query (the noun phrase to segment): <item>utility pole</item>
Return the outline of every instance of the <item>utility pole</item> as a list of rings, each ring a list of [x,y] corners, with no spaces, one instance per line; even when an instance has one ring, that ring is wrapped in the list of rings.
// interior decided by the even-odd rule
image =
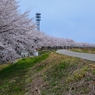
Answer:
[[[36,18],[37,26],[37,30],[40,31],[40,25],[41,17],[41,13],[36,13]]]

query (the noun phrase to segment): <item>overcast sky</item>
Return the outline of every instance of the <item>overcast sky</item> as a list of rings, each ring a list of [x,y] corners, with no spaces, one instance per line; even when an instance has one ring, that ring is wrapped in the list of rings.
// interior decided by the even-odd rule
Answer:
[[[91,43],[95,43],[95,0],[16,0],[21,2],[19,2],[20,7],[20,11],[23,12],[27,10],[28,8],[31,9],[30,16],[32,19],[33,17],[35,22],[35,15],[36,12],[40,12],[41,14],[41,30],[47,34],[55,37],[62,38],[67,38],[72,39],[77,42],[84,42]]]

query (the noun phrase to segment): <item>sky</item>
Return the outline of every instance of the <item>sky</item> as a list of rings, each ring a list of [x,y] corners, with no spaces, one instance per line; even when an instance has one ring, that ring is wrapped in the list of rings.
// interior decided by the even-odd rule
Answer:
[[[42,31],[51,36],[53,36],[59,38],[71,39],[75,41],[76,42],[84,42],[93,44],[94,43],[95,45],[95,0],[16,0],[19,1],[20,8],[19,9],[21,13],[22,13],[28,9],[31,9],[29,16],[31,19],[32,17],[35,23],[35,14],[38,12],[42,13],[41,14],[41,20],[40,25],[41,31]]]

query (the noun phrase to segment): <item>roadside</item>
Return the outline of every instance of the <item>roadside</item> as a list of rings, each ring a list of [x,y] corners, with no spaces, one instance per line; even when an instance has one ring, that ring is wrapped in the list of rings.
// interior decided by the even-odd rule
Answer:
[[[95,54],[83,53],[75,52],[67,50],[63,50],[65,49],[61,50],[57,50],[56,52],[62,54],[70,56],[76,57],[88,60],[93,61],[95,61]]]
[[[95,48],[73,48],[68,50],[71,50],[69,51],[79,52],[86,53],[95,54]]]

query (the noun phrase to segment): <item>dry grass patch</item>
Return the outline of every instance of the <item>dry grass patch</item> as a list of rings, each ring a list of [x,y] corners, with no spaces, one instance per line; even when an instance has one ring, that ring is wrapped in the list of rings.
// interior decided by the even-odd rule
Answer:
[[[0,82],[0,84],[3,86],[1,87],[0,88],[0,94],[3,95],[14,95],[12,94],[19,95],[57,95],[94,95],[95,87],[95,70],[94,66],[95,62],[93,62],[78,58],[67,56],[55,53],[56,52],[51,52],[44,55],[37,57],[31,59],[31,58],[24,59],[18,62],[18,64],[13,66],[14,69],[10,68],[12,69],[12,76],[4,76],[4,78],[1,77]],[[7,82],[5,81],[6,82],[2,81],[5,79],[8,78]],[[14,93],[9,89],[12,88],[14,88],[11,90],[15,90]],[[16,74],[16,70],[18,71]],[[8,89],[9,91],[9,92],[7,91]],[[3,92],[5,91],[6,93]],[[13,84],[13,87],[12,86]]]
[[[70,82],[82,79],[84,77],[85,77],[86,74],[89,69],[88,70],[88,66],[85,66],[81,68],[76,70],[77,71],[72,72],[74,73],[66,79],[66,82]]]
[[[89,49],[85,48],[83,49],[70,49],[71,51],[78,52],[88,53],[95,54],[95,48],[87,48]]]
[[[43,74],[44,78],[43,83],[47,82],[47,85],[46,86],[42,86],[42,88],[41,95],[83,95],[81,94],[85,95],[89,95],[91,92],[91,95],[93,95],[94,91],[93,89],[94,89],[93,79],[95,75],[93,70],[89,67],[89,64],[95,63],[93,62],[92,62],[85,60],[77,58],[65,56],[64,55],[54,54],[55,58],[53,58],[53,53],[52,55],[51,64],[46,66],[45,72]],[[47,63],[49,62],[47,61],[46,61]],[[69,82],[66,81],[69,80]],[[49,65],[49,69],[48,67]],[[68,79],[69,78],[71,79]]]
[[[11,64],[9,63],[7,64],[0,64],[0,71],[5,68],[9,66]]]
[[[93,79],[95,75],[95,69],[90,67],[89,64],[94,64],[94,62],[89,61],[78,58],[70,57],[64,55],[58,54],[54,52],[51,52],[48,58],[42,61],[37,64],[30,70],[30,74],[28,75],[33,75],[31,78],[32,82],[27,85],[28,92],[27,95],[59,95],[91,95],[89,94],[93,95],[94,91],[94,86]],[[34,71],[34,74],[33,73]],[[31,93],[33,94],[30,94]]]

